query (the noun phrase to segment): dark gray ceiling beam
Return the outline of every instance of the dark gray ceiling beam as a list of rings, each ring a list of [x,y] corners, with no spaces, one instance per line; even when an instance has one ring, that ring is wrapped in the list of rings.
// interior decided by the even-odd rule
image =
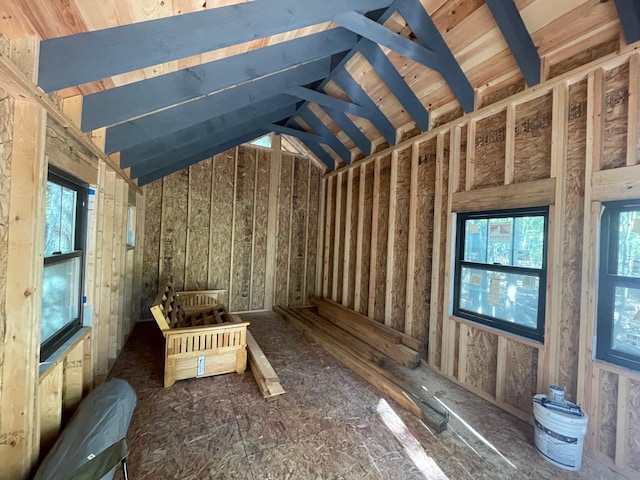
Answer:
[[[631,44],[640,40],[640,5],[637,0],[615,0],[615,2],[626,43]]]
[[[387,47],[414,61],[434,70],[439,70],[439,59],[437,54],[428,48],[399,35],[380,24],[362,15],[355,12],[344,12],[339,14],[334,18],[334,22],[354,32],[371,41]]]
[[[107,129],[105,150],[108,154],[128,148],[208,120],[213,117],[227,113],[277,95],[292,86],[310,83],[326,77],[330,68],[330,58],[306,64],[232,88],[131,121],[111,127]],[[298,100],[287,95],[282,104],[290,104]]]
[[[306,142],[302,139],[301,141],[306,147],[311,152],[323,163],[328,167],[330,171],[334,170],[336,166],[336,162],[332,156],[318,143],[312,142]],[[302,130],[301,126],[294,120],[290,120],[288,123],[290,126],[298,131]]]
[[[224,143],[203,151],[197,153],[185,158],[178,159],[170,165],[162,168],[159,168],[148,174],[138,178],[138,185],[142,186],[169,175],[230,149],[264,135],[270,132],[263,130],[256,130],[241,136],[230,139]]]
[[[83,98],[81,130],[87,131],[114,124],[201,96],[290,68],[300,64],[322,59],[341,52],[347,51],[357,43],[357,35],[343,28],[336,28],[215,61],[88,95]]]
[[[369,112],[367,110],[356,104],[344,101],[320,92],[307,88],[299,86],[295,86],[287,90],[285,93],[307,101],[312,102],[324,107],[329,107],[342,112],[349,113],[367,118]]]
[[[285,95],[280,95],[256,103],[250,106],[216,117],[208,119],[203,122],[135,146],[121,151],[120,156],[120,167],[125,168],[139,164],[170,151],[192,143],[206,137],[218,134],[222,130],[226,130],[236,124],[241,124],[258,116],[267,115],[286,108],[289,112],[292,108],[295,112],[295,102]]]
[[[323,138],[326,145],[333,149],[336,154],[347,164],[350,164],[351,160],[351,152],[319,118],[308,108],[298,111],[298,115],[319,135]]]
[[[196,153],[226,142],[230,138],[236,138],[261,128],[265,125],[283,120],[295,112],[295,104],[265,114],[255,110],[251,116],[250,107],[246,107],[243,112],[234,112],[228,115],[228,121],[220,119],[217,131],[213,134],[198,138],[192,142],[179,147],[175,147],[160,154],[136,163],[131,167],[131,175],[136,178],[147,174],[156,169],[165,167],[174,162],[176,158],[186,158]]]
[[[328,107],[324,107],[325,111],[332,119],[366,156],[372,155],[372,143],[344,112],[334,110]]]
[[[438,70],[445,80],[466,113],[474,111],[474,101],[475,93],[473,88],[454,56],[427,12],[418,0],[397,0],[394,4],[422,45],[427,45],[438,54]]]
[[[46,40],[40,42],[39,86],[48,92],[179,59],[332,20],[336,14],[346,11],[366,12],[389,6],[391,0],[324,0],[320,2],[302,2],[298,0],[271,0],[250,2],[212,9]]]
[[[370,114],[367,118],[391,146],[397,144],[396,135],[396,129],[384,114],[383,114],[375,103],[361,86],[345,69],[341,68],[333,71],[332,78],[345,93],[355,102],[370,110]]]
[[[523,75],[528,86],[532,86],[540,83],[541,68],[541,61],[537,50],[520,14],[513,0],[486,0],[486,3],[489,8],[509,47]]]
[[[275,124],[268,124],[264,126],[264,129],[269,130],[282,135],[286,135],[293,136],[305,142],[318,143],[326,143],[325,139],[318,135],[301,130],[296,129]]]
[[[428,130],[429,124],[429,113],[398,71],[378,45],[364,38],[358,45],[361,53],[364,56],[411,117],[422,132]]]

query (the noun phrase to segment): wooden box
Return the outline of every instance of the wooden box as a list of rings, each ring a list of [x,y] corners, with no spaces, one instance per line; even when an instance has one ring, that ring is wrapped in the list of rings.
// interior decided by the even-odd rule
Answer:
[[[233,372],[243,374],[246,368],[247,360],[246,338],[248,322],[235,323],[222,304],[225,291],[175,292],[170,283],[164,283],[150,309],[165,338],[164,387],[168,388],[178,380],[203,377]]]

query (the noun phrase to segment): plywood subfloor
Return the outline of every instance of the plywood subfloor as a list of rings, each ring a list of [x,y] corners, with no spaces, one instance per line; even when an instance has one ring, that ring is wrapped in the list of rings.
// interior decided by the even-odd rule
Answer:
[[[532,427],[424,368],[412,372],[414,382],[420,382],[458,415],[451,418],[448,430],[438,436],[392,401],[388,404],[407,428],[401,432],[379,392],[343,366],[320,347],[310,342],[276,314],[254,314],[242,316],[252,322],[250,329],[274,367],[287,393],[271,402],[263,400],[250,372],[182,381],[167,390],[162,387],[163,339],[154,323],[142,323],[137,325],[110,375],[130,381],[137,393],[138,402],[128,434],[131,450],[129,461],[130,477],[137,480],[150,479],[394,479],[445,478],[452,479],[609,479],[622,478],[586,457],[580,473],[560,471],[538,456],[534,451]],[[483,437],[473,435],[471,428]]]

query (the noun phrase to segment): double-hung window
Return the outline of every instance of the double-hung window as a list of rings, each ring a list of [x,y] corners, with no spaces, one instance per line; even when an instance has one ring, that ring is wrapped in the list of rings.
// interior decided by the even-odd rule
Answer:
[[[548,207],[496,211],[463,213],[457,214],[457,229],[454,284],[453,312],[456,316],[538,341],[543,342],[544,332],[547,250]]]
[[[57,171],[49,170],[46,194],[46,210],[43,285],[41,326],[41,361],[49,356],[82,326],[82,294],[83,284],[86,206],[87,202],[87,188],[74,182]]]
[[[601,223],[598,296],[596,357],[618,365],[640,371],[640,200],[633,202],[613,202],[605,204]]]

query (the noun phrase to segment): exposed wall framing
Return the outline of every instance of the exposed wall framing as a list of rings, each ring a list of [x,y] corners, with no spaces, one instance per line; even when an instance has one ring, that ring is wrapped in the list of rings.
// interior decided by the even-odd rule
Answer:
[[[266,310],[273,305],[305,305],[315,293],[316,238],[320,192],[320,171],[308,158],[254,146],[240,146],[145,186],[145,249],[142,269],[144,273],[141,312],[144,317],[156,293],[159,278],[170,278],[178,290],[228,289],[229,310],[237,312]]]
[[[631,476],[639,475],[640,448],[635,440],[640,424],[636,414],[640,391],[640,375],[591,361],[596,297],[595,264],[601,201],[640,197],[638,101],[640,68],[637,54],[630,51],[559,76],[539,86],[522,92],[517,83],[505,85],[513,96],[482,101],[486,107],[349,166],[325,177],[323,276],[326,282],[323,294],[334,299],[339,290],[343,304],[402,331],[426,344],[425,358],[431,367],[522,419],[532,419],[531,395],[545,390],[550,383],[562,384],[569,399],[579,401],[591,417],[586,448],[603,462]],[[459,212],[537,206],[550,205],[545,344],[536,343],[451,316],[450,295],[455,213]],[[354,247],[356,254],[355,281],[333,269],[349,264]],[[344,201],[346,191],[347,226],[355,232],[356,246],[352,245],[353,234],[345,234]],[[335,285],[342,277],[349,282]],[[356,177],[358,196],[354,195]]]

